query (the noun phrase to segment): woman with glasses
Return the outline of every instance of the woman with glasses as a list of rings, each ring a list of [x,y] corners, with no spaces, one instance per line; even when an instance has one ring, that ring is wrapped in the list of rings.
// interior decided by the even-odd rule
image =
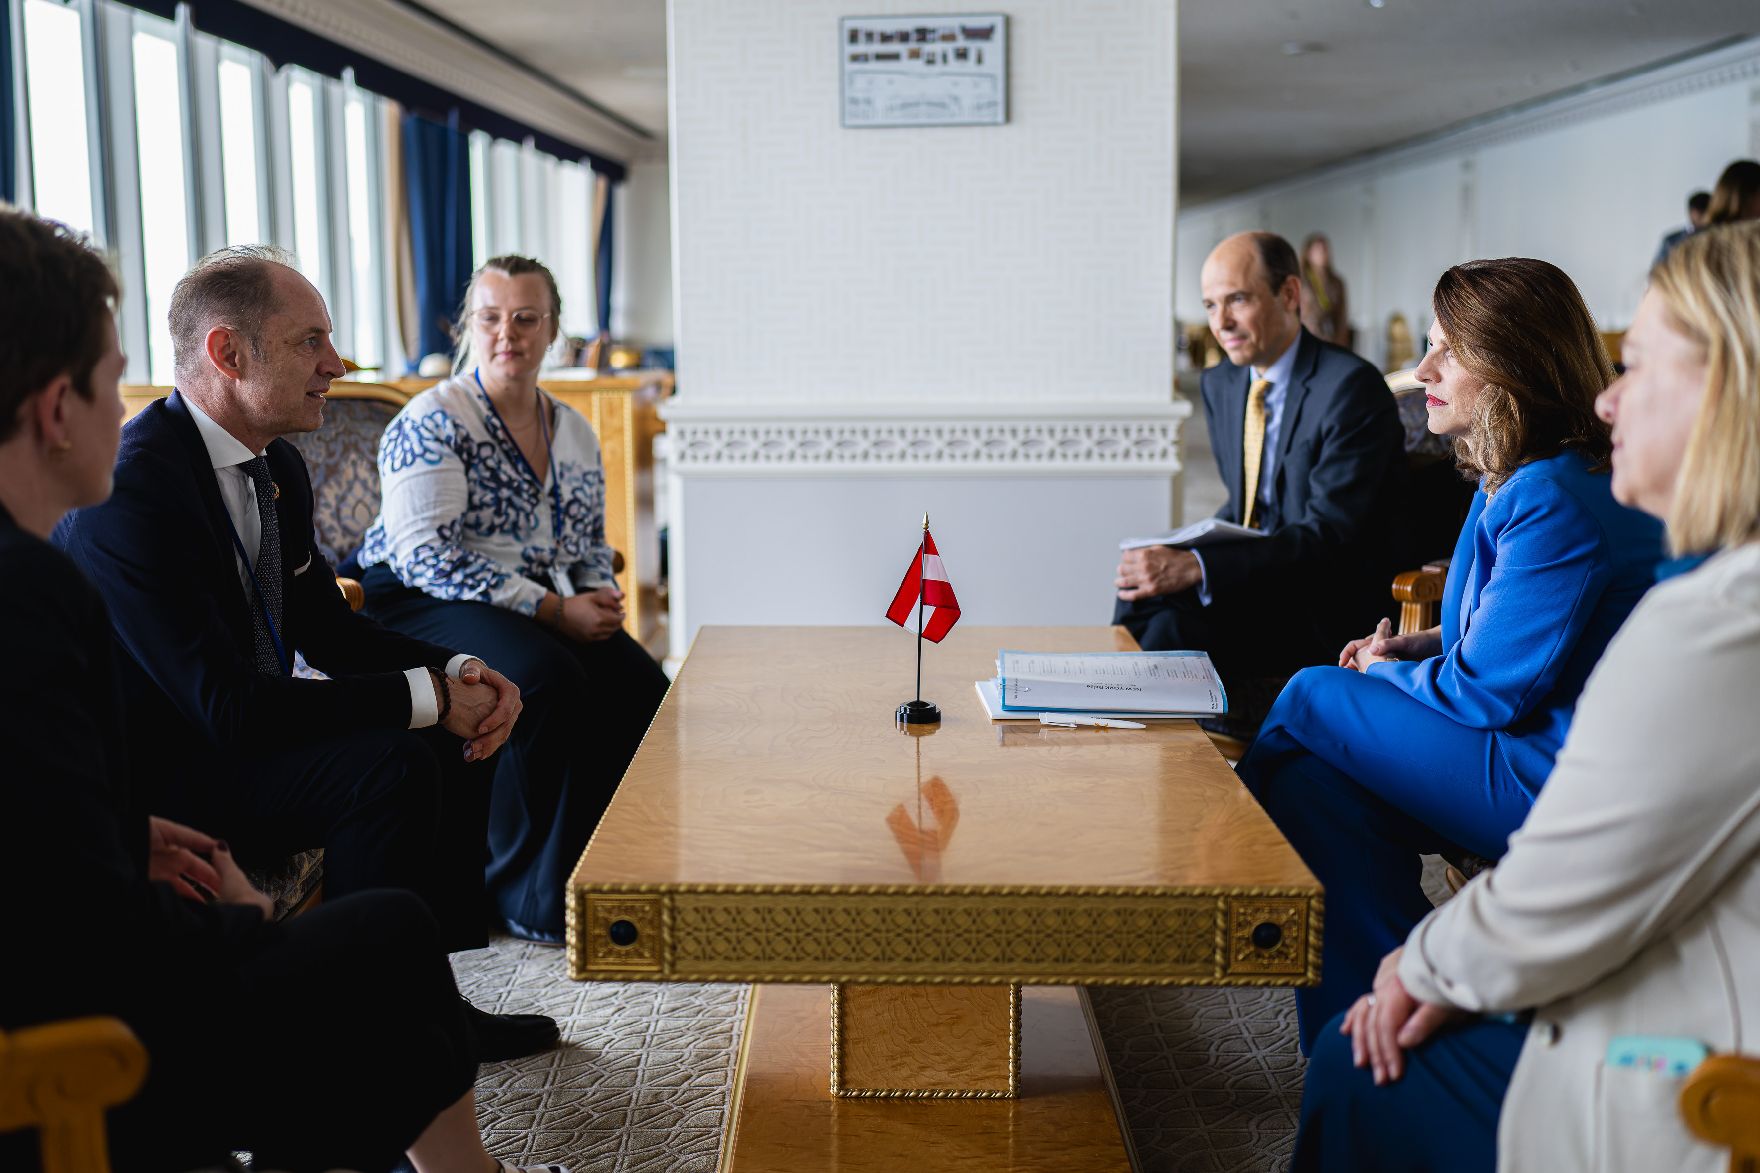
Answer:
[[[525,706],[519,729],[496,760],[489,833],[488,886],[498,914],[515,936],[558,944],[563,936],[566,881],[668,687],[660,668],[623,629],[624,609],[604,535],[604,477],[597,439],[585,418],[538,388],[539,368],[559,333],[560,295],[547,267],[525,256],[500,256],[487,261],[470,279],[458,325],[454,376],[412,399],[385,430],[378,452],[383,506],[359,553],[367,612],[390,627],[425,639],[442,633],[495,662],[521,687]]]

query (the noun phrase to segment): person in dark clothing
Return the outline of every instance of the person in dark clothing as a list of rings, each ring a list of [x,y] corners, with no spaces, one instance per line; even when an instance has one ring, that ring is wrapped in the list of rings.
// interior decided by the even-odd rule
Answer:
[[[15,210],[0,208],[0,309],[9,324],[0,348],[0,527],[1,701],[19,729],[0,780],[0,823],[12,833],[0,860],[0,933],[13,949],[41,954],[0,967],[0,1030],[89,1014],[118,1017],[139,1036],[150,1056],[142,1091],[109,1117],[113,1161],[121,1171],[182,1169],[224,1162],[233,1150],[251,1150],[267,1168],[384,1170],[405,1153],[419,1173],[483,1173],[506,1168],[485,1153],[476,1127],[472,1089],[478,1056],[434,918],[419,899],[404,891],[367,891],[337,899],[283,926],[267,921],[268,900],[252,889],[225,842],[149,813],[144,794],[129,785],[127,741],[110,624],[104,602],[70,559],[45,540],[68,509],[100,503],[109,493],[123,407],[117,385],[124,365],[113,316],[118,287],[101,258],[68,229]],[[28,1162],[32,1137],[0,1136],[0,1168]]]

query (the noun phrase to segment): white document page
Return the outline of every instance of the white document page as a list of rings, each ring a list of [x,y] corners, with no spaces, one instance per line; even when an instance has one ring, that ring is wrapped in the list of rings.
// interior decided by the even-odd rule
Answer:
[[[1043,709],[1019,712],[1007,711],[1002,707],[1000,683],[997,679],[974,682],[981,703],[991,721],[1030,721],[1037,722]],[[1159,720],[1212,715],[1208,713],[1168,713],[1135,711],[1131,712],[1091,710],[1084,711],[1084,715],[1097,717],[1138,720]]]
[[[1199,547],[1234,541],[1266,537],[1265,531],[1245,527],[1217,518],[1206,518],[1179,529],[1162,535],[1150,537],[1128,538],[1120,542],[1120,550],[1127,550],[1162,545],[1180,547]]]
[[[1004,650],[1000,655],[1003,708],[1008,711],[1159,712],[1218,714],[1228,710],[1224,688],[1207,653],[1196,651],[1117,653],[1036,653]]]

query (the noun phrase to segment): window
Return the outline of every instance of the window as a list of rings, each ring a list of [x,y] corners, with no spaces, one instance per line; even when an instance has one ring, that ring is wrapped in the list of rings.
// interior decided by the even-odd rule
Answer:
[[[157,384],[173,382],[173,356],[167,316],[173,288],[190,266],[189,202],[185,179],[184,111],[175,25],[144,13],[136,13],[132,43],[140,208],[147,308],[150,378]]]
[[[290,69],[287,84],[290,153],[293,162],[291,174],[294,250],[300,270],[328,300],[329,278],[326,262],[326,237],[324,231],[325,192],[323,158],[319,150],[320,108],[321,93],[317,79],[302,70]]]
[[[258,124],[261,116],[256,69],[243,55],[223,47],[217,68],[221,141],[221,165],[224,196],[225,238],[228,244],[260,243],[268,239],[262,214]]]
[[[352,271],[352,359],[362,366],[380,366],[385,356],[381,328],[383,296],[382,234],[378,229],[376,168],[371,161],[377,153],[377,122],[368,115],[377,113],[377,101],[351,87],[345,98],[345,166],[349,228],[349,253]]]
[[[167,315],[172,291],[197,255],[222,244],[273,243],[287,248],[331,308],[338,348],[363,365],[385,367],[403,362],[403,331],[391,232],[401,221],[385,207],[386,194],[397,187],[386,137],[399,132],[384,98],[292,65],[276,71],[264,55],[196,30],[187,18],[170,22],[115,0],[17,0],[21,198],[41,213],[89,233],[112,253],[125,291],[119,317],[130,382],[171,383],[174,371]],[[567,316],[559,326],[575,335],[592,333],[591,171],[524,145],[473,132],[468,136],[474,264],[502,252],[536,255],[556,273]]]
[[[39,214],[61,221],[78,231],[93,232],[96,227],[88,133],[85,34],[80,9],[51,0],[25,0],[22,13],[25,95],[29,113],[30,162],[33,206]]]

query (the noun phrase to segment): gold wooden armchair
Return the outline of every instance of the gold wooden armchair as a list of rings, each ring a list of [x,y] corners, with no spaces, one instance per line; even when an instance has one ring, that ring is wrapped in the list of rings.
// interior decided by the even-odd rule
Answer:
[[[1701,1063],[1686,1079],[1679,1098],[1679,1110],[1690,1133],[1711,1144],[1731,1149],[1730,1173],[1760,1173],[1760,1057],[1740,1055],[1713,1055]]]
[[[134,1096],[144,1080],[148,1064],[145,1049],[126,1025],[115,1018],[91,1017],[0,1032],[0,1132],[38,1129],[43,1173],[106,1173],[110,1168],[105,1129],[104,1110]]]

